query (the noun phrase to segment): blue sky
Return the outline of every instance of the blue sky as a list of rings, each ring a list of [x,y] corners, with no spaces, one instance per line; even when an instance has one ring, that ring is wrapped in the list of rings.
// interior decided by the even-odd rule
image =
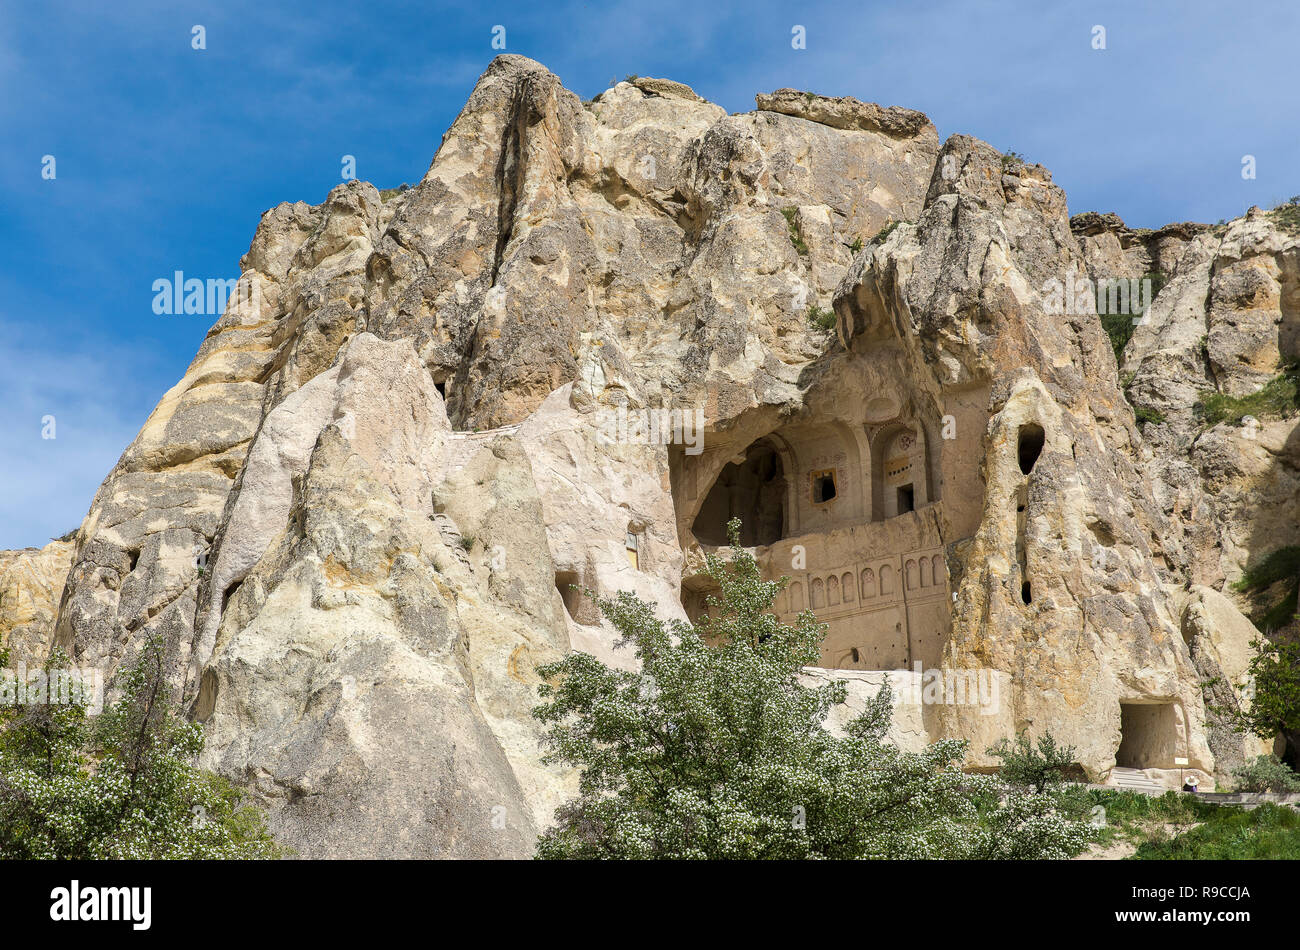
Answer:
[[[1133,226],[1227,218],[1300,192],[1300,5],[1288,0],[1227,4],[1214,0],[1098,2],[720,3],[681,2],[557,3],[332,2],[96,2],[7,4],[0,11],[0,499],[0,548],[40,544],[79,525],[98,486],[162,394],[182,375],[213,317],[154,315],[152,282],[180,270],[193,277],[233,277],[262,211],[285,199],[319,203],[340,179],[342,156],[356,155],[358,177],[389,187],[418,180],[493,51],[492,27],[505,26],[507,50],[537,58],[586,99],[629,73],[678,79],[731,111],[750,111],[754,93],[786,86],[924,110],[944,136],[969,133],[1046,165],[1069,194],[1071,211],[1114,210]],[[1257,178],[1243,181],[1240,162],[1247,153],[1256,157]],[[807,49],[791,49],[791,29],[805,26]],[[206,50],[190,48],[195,24],[206,27]],[[1106,50],[1092,49],[1093,26],[1106,27]],[[41,178],[44,155],[55,156],[57,178]],[[55,416],[55,439],[41,438],[46,415]]]

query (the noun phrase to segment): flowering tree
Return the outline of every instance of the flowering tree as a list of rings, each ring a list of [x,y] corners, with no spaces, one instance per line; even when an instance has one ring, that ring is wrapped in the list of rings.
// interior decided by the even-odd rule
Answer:
[[[193,763],[203,747],[202,727],[181,717],[169,703],[162,668],[163,644],[156,638],[149,641],[137,665],[122,675],[122,699],[106,708],[97,719],[86,715],[90,697],[80,693],[61,703],[59,697],[0,708],[0,857],[13,859],[252,858],[277,857],[281,852],[265,830],[260,812],[242,803],[240,793],[219,777],[199,770]],[[59,669],[67,659],[56,650],[47,668]],[[0,668],[7,661],[0,650]]]
[[[639,673],[611,669],[590,655],[574,653],[540,671],[547,680],[534,716],[547,726],[548,760],[580,768],[579,796],[556,811],[557,825],[541,837],[536,854],[541,858],[1042,858],[1070,856],[1084,849],[1087,827],[1060,812],[1059,797],[1006,784],[996,777],[964,774],[965,741],[941,741],[913,754],[885,742],[892,702],[886,687],[838,738],[822,726],[831,707],[845,700],[844,684],[804,685],[800,670],[817,661],[825,627],[807,610],[791,625],[781,623],[769,609],[785,582],[763,581],[754,557],[739,544],[739,520],[730,522],[731,559],[707,555],[707,572],[719,589],[696,624],[660,622],[650,607],[626,591],[596,603],[640,661]]]

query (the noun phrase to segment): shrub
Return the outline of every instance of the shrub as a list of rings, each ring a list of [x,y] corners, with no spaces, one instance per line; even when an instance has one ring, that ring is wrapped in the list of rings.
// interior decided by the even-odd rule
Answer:
[[[1065,774],[1075,766],[1075,751],[1073,747],[1060,747],[1049,732],[1040,737],[1036,745],[1031,742],[1025,732],[1020,732],[1013,744],[1004,738],[999,744],[986,751],[1003,761],[998,773],[1008,784],[1030,788],[1039,793],[1058,787],[1065,782]]]
[[[1238,790],[1250,792],[1300,792],[1300,777],[1275,755],[1261,755],[1253,762],[1233,771]]]
[[[798,254],[806,256],[810,251],[803,239],[797,223],[797,208],[792,206],[782,209],[781,213],[785,217],[791,241]]]
[[[834,329],[836,325],[836,316],[833,310],[824,310],[815,305],[809,305],[807,312],[808,320],[810,324],[824,331],[829,331]]]
[[[1134,409],[1136,423],[1141,427],[1145,427],[1148,424],[1163,424],[1166,420],[1164,414],[1152,408],[1139,406]]]

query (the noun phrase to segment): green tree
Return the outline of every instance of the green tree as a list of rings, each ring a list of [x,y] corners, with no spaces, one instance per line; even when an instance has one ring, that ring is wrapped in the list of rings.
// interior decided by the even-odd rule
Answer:
[[[89,715],[88,691],[75,691],[69,703],[54,695],[0,709],[0,857],[18,859],[271,858],[282,854],[267,832],[260,813],[244,803],[238,790],[217,776],[201,771],[193,763],[204,745],[201,727],[182,718],[168,701],[161,640],[149,640],[137,664],[121,676],[122,697],[96,717]],[[66,666],[66,657],[56,650],[45,667],[47,675]]]
[[[1003,760],[998,774],[1009,784],[1033,789],[1037,794],[1058,788],[1064,784],[1066,772],[1075,764],[1075,751],[1073,747],[1059,746],[1055,738],[1049,733],[1042,735],[1035,746],[1025,732],[1020,732],[1013,744],[1004,738],[999,744],[988,749],[987,753]]]
[[[1287,758],[1293,765],[1300,756],[1300,640],[1289,638],[1267,642],[1257,639],[1250,644],[1255,652],[1247,669],[1253,682],[1253,695],[1247,707],[1226,710],[1237,727],[1266,740],[1274,739],[1280,732],[1287,741]]]
[[[556,811],[557,825],[541,836],[537,852],[539,858],[805,858],[1064,857],[1084,848],[1088,830],[1059,812],[1054,797],[1009,787],[995,777],[964,774],[965,741],[941,741],[913,754],[885,742],[892,702],[886,688],[837,737],[822,726],[830,710],[847,696],[842,682],[810,687],[801,681],[801,670],[817,661],[825,627],[807,610],[791,625],[781,623],[769,609],[786,581],[764,582],[754,558],[739,545],[740,520],[731,521],[731,560],[708,554],[706,571],[718,586],[705,615],[695,624],[659,621],[650,607],[626,591],[596,603],[639,660],[639,672],[611,669],[588,654],[574,653],[543,669],[542,701],[533,715],[547,726],[548,758],[580,769],[579,796]]]

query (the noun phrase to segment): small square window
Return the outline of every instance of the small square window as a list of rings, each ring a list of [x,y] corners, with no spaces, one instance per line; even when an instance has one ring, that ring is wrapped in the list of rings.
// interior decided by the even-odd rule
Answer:
[[[821,504],[829,502],[836,498],[837,493],[834,470],[824,470],[811,473],[811,499],[813,504]]]

